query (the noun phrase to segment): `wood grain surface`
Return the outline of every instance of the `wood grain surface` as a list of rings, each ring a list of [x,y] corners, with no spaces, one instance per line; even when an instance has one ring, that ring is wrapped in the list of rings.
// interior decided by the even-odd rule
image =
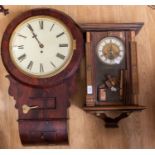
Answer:
[[[128,118],[121,121],[120,124],[120,128],[110,129],[105,129],[103,121],[96,117],[83,111],[82,106],[84,102],[84,91],[85,87],[84,82],[85,75],[84,70],[84,60],[82,61],[80,69],[78,73],[77,81],[79,84],[78,93],[71,98],[71,106],[69,109],[69,137],[70,145],[27,146],[23,146],[21,145],[18,133],[17,115],[17,111],[14,107],[15,103],[14,99],[8,95],[9,80],[5,77],[7,73],[0,59],[0,148],[70,148],[155,148],[155,94],[154,96],[155,88],[155,40],[155,10],[153,10],[149,7],[145,6],[5,6],[10,9],[10,14],[6,16],[0,13],[0,41],[6,27],[12,19],[24,11],[34,8],[45,7],[54,8],[62,11],[71,16],[77,23],[111,23],[140,22],[144,22],[144,26],[136,38],[138,53],[138,63],[139,85],[139,104],[148,106],[146,110],[140,113],[133,113]]]

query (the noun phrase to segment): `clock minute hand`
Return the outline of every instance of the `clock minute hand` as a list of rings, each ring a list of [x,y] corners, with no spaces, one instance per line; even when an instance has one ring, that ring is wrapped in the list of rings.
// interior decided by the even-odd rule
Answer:
[[[44,46],[38,39],[36,34],[35,34],[33,29],[31,25],[29,23],[27,26],[33,35],[32,37],[35,38],[38,43],[40,48],[43,48]]]
[[[32,37],[35,38],[38,43],[40,47],[41,48],[45,47],[44,46],[38,39],[36,34],[34,32]]]

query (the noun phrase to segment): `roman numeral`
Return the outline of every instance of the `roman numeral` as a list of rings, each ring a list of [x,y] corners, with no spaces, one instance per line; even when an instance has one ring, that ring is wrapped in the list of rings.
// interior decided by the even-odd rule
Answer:
[[[43,21],[39,21],[39,25],[41,30],[43,30],[44,25]]]
[[[30,61],[27,67],[27,69],[31,70],[33,65],[33,61]]]
[[[59,44],[59,47],[68,47],[68,44]]]
[[[43,64],[41,62],[40,65],[40,72],[44,72]]]
[[[18,47],[18,49],[24,49],[24,45],[20,45],[16,47]]]
[[[27,37],[23,35],[19,34],[18,35],[18,36],[26,39]]]
[[[55,69],[56,67],[52,61],[50,63]]]
[[[21,62],[26,58],[26,54],[21,55],[19,58],[18,56],[18,60]]]
[[[56,36],[57,38],[63,35],[65,33],[63,32],[61,33]]]
[[[51,32],[55,24],[53,24],[50,29]]]
[[[34,31],[31,25],[29,24],[27,24],[27,27],[31,30],[29,31]]]
[[[59,53],[58,52],[56,56],[61,59],[64,60],[65,58],[65,56]]]

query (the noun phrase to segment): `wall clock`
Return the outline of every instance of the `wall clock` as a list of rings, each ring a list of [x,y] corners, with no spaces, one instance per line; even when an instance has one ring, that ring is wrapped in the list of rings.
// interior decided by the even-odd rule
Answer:
[[[70,17],[59,11],[51,9],[34,9],[21,14],[10,23],[6,29],[3,36],[1,49],[3,62],[9,74],[7,77],[10,81],[9,93],[16,101],[16,108],[18,109],[19,119],[18,118],[20,136],[22,144],[39,143],[68,143],[68,130],[67,121],[68,119],[67,110],[70,104],[69,101],[69,96],[75,91],[75,74],[80,62],[82,56],[83,46],[83,38],[82,33],[77,25]]]
[[[136,111],[140,111],[146,108],[139,105],[138,100],[138,82],[137,59],[137,51],[135,37],[143,25],[143,23],[126,23],[118,24],[82,24],[80,25],[86,38],[86,81],[87,87],[86,92],[86,103],[84,107],[86,111],[91,113],[104,120],[106,127],[118,127],[118,122],[122,119],[128,116],[131,112]]]

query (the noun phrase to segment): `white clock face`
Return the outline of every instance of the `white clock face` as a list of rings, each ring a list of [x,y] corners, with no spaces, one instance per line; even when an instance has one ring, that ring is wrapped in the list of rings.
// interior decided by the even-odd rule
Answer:
[[[119,39],[115,37],[107,37],[103,39],[98,43],[97,48],[97,54],[99,58],[103,63],[111,65],[118,64],[120,64],[124,57],[125,53],[125,48],[123,42]]]
[[[66,26],[62,23],[56,19],[51,17],[45,16],[36,16],[27,19],[17,26],[12,35],[11,38],[9,46],[10,46],[10,53],[12,60],[18,69],[24,73],[30,76],[35,76],[39,78],[50,77],[57,74],[63,70],[68,64],[70,61],[73,54],[72,43],[73,45],[73,40],[71,35]]]

